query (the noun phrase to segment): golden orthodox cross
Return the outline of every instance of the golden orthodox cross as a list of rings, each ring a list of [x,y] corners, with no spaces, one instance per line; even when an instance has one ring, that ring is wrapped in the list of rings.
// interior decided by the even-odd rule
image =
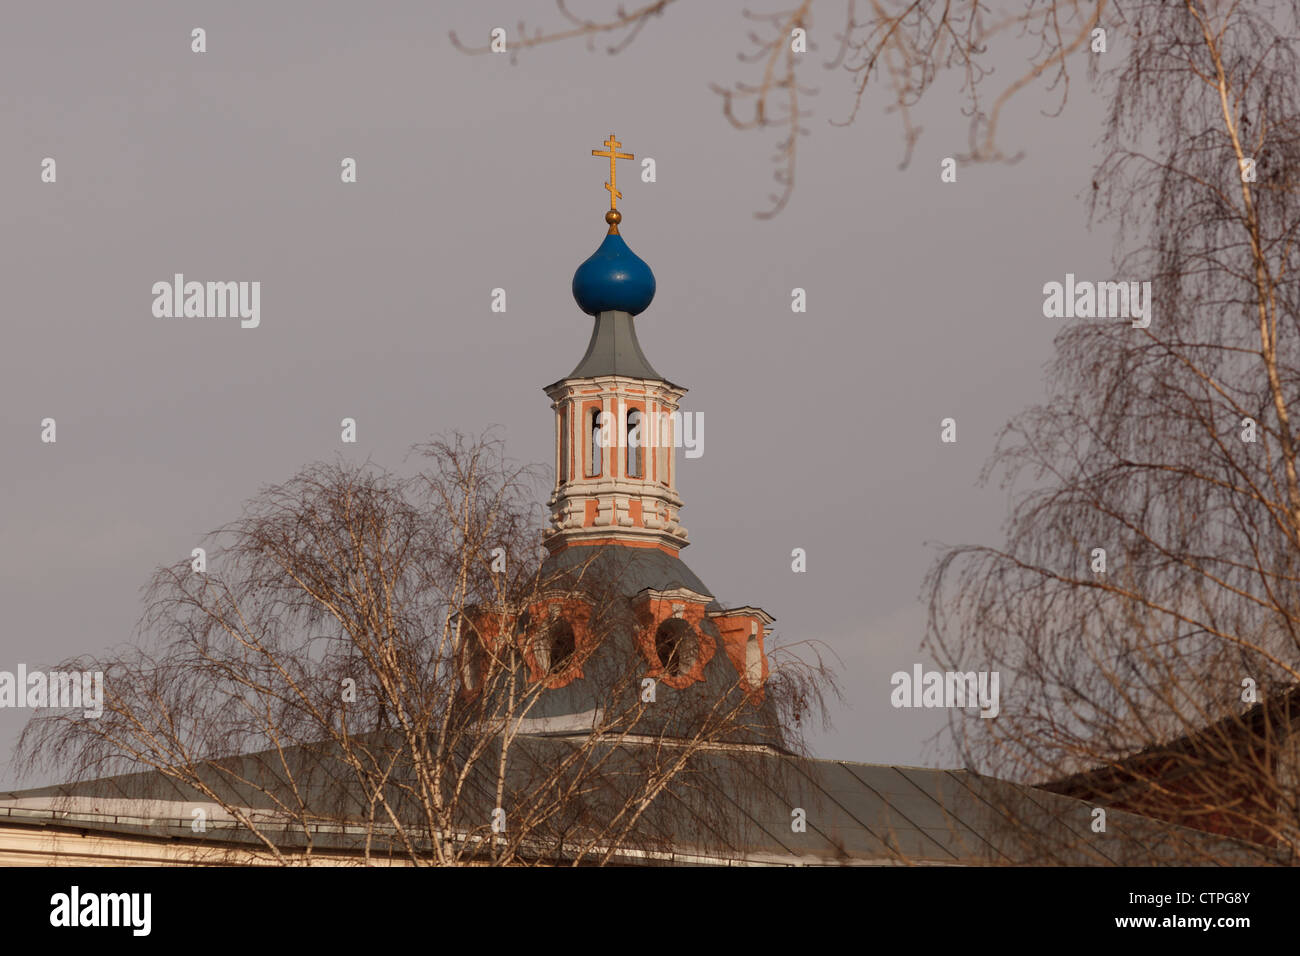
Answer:
[[[608,157],[610,162],[610,180],[604,185],[611,195],[611,210],[616,210],[616,203],[621,194],[616,187],[616,160],[621,159],[631,160],[635,157],[629,153],[623,153],[616,151],[623,145],[615,139],[615,135],[611,133],[609,139],[602,144],[608,148],[604,151],[593,149],[591,155],[601,157]]]

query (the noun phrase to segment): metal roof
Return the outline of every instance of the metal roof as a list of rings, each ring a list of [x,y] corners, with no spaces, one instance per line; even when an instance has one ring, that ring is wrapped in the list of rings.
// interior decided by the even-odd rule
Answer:
[[[613,375],[667,382],[649,363],[638,342],[632,314],[620,311],[606,311],[597,314],[587,350],[578,365],[566,378],[571,379]]]
[[[937,865],[1026,864],[1112,865],[1258,862],[1259,848],[1133,814],[1111,810],[1104,834],[1090,831],[1091,807],[1082,801],[961,771],[879,765],[802,758],[761,748],[715,748],[694,754],[689,771],[674,780],[639,822],[636,837],[616,858],[619,862],[796,865],[932,864]],[[60,827],[107,833],[248,844],[257,838],[233,818],[211,811],[208,833],[199,839],[191,829],[191,808],[213,806],[209,798],[154,771],[0,794],[0,825]],[[352,776],[324,748],[299,748],[289,756],[296,784],[321,817],[313,826],[313,845],[320,849],[357,850],[366,838],[365,819]],[[610,745],[610,790],[586,793],[570,820],[554,820],[558,837],[538,832],[537,856],[564,861],[574,822],[619,804],[618,786],[657,759],[663,741],[648,745],[630,741]],[[255,813],[273,816],[278,801],[295,804],[277,754],[235,757],[229,772],[206,775],[222,798]],[[533,785],[576,739],[552,736],[524,736],[512,748],[507,793]],[[489,767],[470,775],[463,808],[468,818],[485,821],[496,801]],[[377,856],[387,856],[399,845],[381,826],[367,828]],[[286,823],[283,832],[287,847],[304,843],[302,824]],[[402,818],[419,820],[418,807],[399,803]],[[791,827],[796,810],[803,810],[804,831]]]
[[[627,597],[634,596],[647,588],[662,591],[684,587],[701,594],[712,596],[712,592],[679,556],[669,554],[658,548],[571,544],[547,556],[541,570],[541,577],[546,580],[570,572],[579,572],[588,580],[597,579],[617,582],[619,591]]]

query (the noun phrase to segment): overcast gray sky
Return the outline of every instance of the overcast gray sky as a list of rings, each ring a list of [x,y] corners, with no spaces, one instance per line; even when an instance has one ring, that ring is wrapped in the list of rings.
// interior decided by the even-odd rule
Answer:
[[[554,429],[543,387],[574,368],[592,325],[570,297],[572,272],[603,239],[607,165],[589,154],[613,130],[631,153],[656,158],[658,182],[621,178],[624,238],[657,274],[657,297],[636,325],[653,367],[689,389],[682,408],[705,415],[704,456],[679,461],[687,562],[724,603],[764,606],[784,640],[820,639],[840,656],[846,701],[814,743],[819,756],[880,763],[951,764],[927,739],[944,724],[942,711],[891,709],[889,674],[918,662],[925,615],[917,597],[936,542],[993,541],[1007,509],[1004,492],[974,485],[1000,425],[1044,394],[1042,371],[1061,321],[1042,317],[1042,285],[1066,274],[1109,278],[1110,233],[1087,229],[1080,193],[1089,181],[1102,105],[1077,81],[1064,117],[1044,118],[1050,100],[1026,96],[1004,126],[1004,143],[1027,151],[1016,166],[960,167],[956,184],[940,183],[939,162],[967,145],[951,82],[934,91],[913,165],[900,171],[901,128],[875,95],[852,127],[835,127],[852,105],[846,75],[819,68],[793,201],[774,221],[754,219],[771,189],[773,135],[731,129],[707,84],[748,78],[737,58],[747,29],[739,3],[687,3],[652,23],[626,51],[613,57],[575,41],[508,56],[467,56],[452,49],[447,30],[484,43],[492,26],[562,25],[544,3],[29,3],[5,12],[0,37],[0,195],[7,221],[0,243],[6,314],[0,357],[0,670],[37,667],[132,640],[151,570],[186,556],[202,534],[234,517],[259,488],[336,453],[398,467],[410,445],[444,430],[499,426],[514,458],[550,464]],[[153,317],[151,286],[179,271],[191,279],[261,281],[261,323]],[[832,4],[811,25],[818,63],[830,58],[841,5]],[[1,710],[0,747],[6,756],[30,710]],[[359,443],[340,444],[339,420],[357,419]],[[957,417],[958,443],[940,444],[939,421]],[[342,157],[358,160],[358,183],[340,183]],[[58,443],[40,442],[42,418],[57,418]],[[791,573],[791,548],[807,549],[808,573]],[[790,312],[794,286],[807,289],[808,313]],[[490,312],[492,288],[507,289],[507,313]],[[207,30],[207,53],[190,52],[190,30]],[[41,183],[40,162],[56,159],[57,183]],[[1009,59],[998,76],[1017,76],[1024,59]],[[596,0],[578,9],[602,13],[615,4]],[[5,760],[0,785],[16,783]]]

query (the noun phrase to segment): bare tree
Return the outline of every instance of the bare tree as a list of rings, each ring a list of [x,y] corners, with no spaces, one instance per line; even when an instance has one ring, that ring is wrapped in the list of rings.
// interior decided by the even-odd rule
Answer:
[[[689,793],[693,819],[708,840],[732,841],[737,777],[715,758],[720,751],[742,763],[753,749],[800,747],[796,715],[820,704],[823,667],[778,661],[761,687],[742,673],[679,693],[645,693],[673,662],[601,652],[620,634],[638,633],[618,581],[595,559],[552,573],[540,559],[536,472],[509,463],[498,440],[455,437],[421,446],[422,472],[406,479],[369,465],[315,465],[253,499],[240,519],[214,533],[204,574],[187,562],[157,571],[141,628],[150,643],[105,660],[79,660],[64,667],[105,672],[104,716],[92,721],[49,710],[29,722],[18,748],[26,769],[55,768],[79,780],[147,770],[216,813],[266,857],[287,864],[345,851],[363,859],[436,864],[605,863],[625,855],[667,853],[682,837],[683,815],[662,806]],[[578,675],[596,703],[579,714],[546,706]]]
[[[823,69],[847,73],[845,109],[834,125],[854,123],[873,81],[885,87],[885,109],[899,117],[904,135],[904,166],[909,162],[922,129],[914,123],[913,110],[941,76],[950,72],[961,77],[961,109],[970,119],[968,151],[958,158],[971,161],[1012,160],[997,143],[999,120],[1013,97],[1036,84],[1059,98],[1055,113],[1065,107],[1070,81],[1069,56],[1091,50],[1098,29],[1122,32],[1133,25],[1124,9],[1105,0],[1035,0],[994,5],[981,0],[804,0],[788,9],[763,13],[743,10],[746,49],[737,56],[751,74],[749,79],[713,85],[727,121],[740,130],[779,130],[773,161],[778,189],[758,218],[771,218],[783,209],[793,194],[799,138],[808,134],[809,98],[816,92],[806,81],[818,35],[830,37],[833,56],[821,63]],[[606,52],[617,55],[671,8],[683,9],[675,0],[658,0],[592,17],[575,14],[565,0],[557,0],[558,13],[568,26],[562,29],[534,28],[521,21],[505,47],[511,56],[540,44],[585,39],[592,50],[598,39],[610,38]],[[1026,64],[989,100],[983,87],[1000,53],[1003,60],[1021,53]],[[466,46],[453,30],[450,41],[466,53],[490,53],[492,45]],[[813,16],[824,11],[832,30],[821,35],[813,31]]]
[[[1005,545],[956,547],[943,553],[929,579],[931,649],[953,667],[1000,670],[1005,694],[998,719],[955,722],[956,740],[971,764],[989,773],[1047,783],[1056,790],[1257,843],[1261,861],[1293,860],[1300,842],[1300,811],[1294,730],[1300,662],[1300,484],[1297,478],[1295,413],[1300,370],[1296,241],[1300,224],[1300,74],[1296,4],[1151,2],[1124,5],[1131,28],[1127,59],[1113,82],[1106,157],[1094,176],[1094,214],[1115,220],[1128,252],[1115,262],[1120,275],[1150,278],[1153,301],[1148,328],[1125,320],[1075,319],[1058,335],[1047,400],[1009,424],[985,473],[1015,490]]]

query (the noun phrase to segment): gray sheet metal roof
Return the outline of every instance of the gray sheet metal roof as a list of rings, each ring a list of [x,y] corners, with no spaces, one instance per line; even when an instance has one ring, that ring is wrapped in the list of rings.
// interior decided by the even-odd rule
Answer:
[[[911,864],[956,865],[1047,863],[1082,865],[1259,862],[1259,848],[1129,813],[1110,811],[1106,833],[1090,832],[1091,807],[1080,800],[959,771],[816,760],[751,749],[697,753],[690,773],[677,779],[645,815],[639,831],[657,851],[650,859],[672,863],[811,865]],[[0,794],[0,824],[68,827],[91,831],[195,840],[188,808],[212,802],[158,773],[144,773]],[[361,807],[351,792],[356,784],[340,765],[302,771],[329,751],[313,749],[295,773],[313,805],[329,809],[312,840],[317,847],[356,850],[363,839],[334,808]],[[251,775],[252,785],[225,777],[217,789],[239,805],[264,810],[275,807],[275,795],[294,804],[275,758],[235,757],[237,775]],[[514,787],[555,763],[559,748],[575,746],[571,738],[525,736],[516,744],[509,773]],[[632,779],[626,772],[654,763],[657,746],[627,742],[612,746],[613,781]],[[482,820],[496,802],[487,768],[482,780],[470,775],[465,811]],[[215,818],[202,842],[253,843],[253,833],[232,823],[222,826]],[[590,793],[574,814],[600,812],[600,799]],[[796,833],[790,824],[795,807],[806,813],[806,831]],[[302,832],[290,825],[283,830],[287,846],[303,840]],[[646,857],[627,856],[622,862],[646,862]],[[416,812],[408,803],[401,816]]]
[[[587,378],[605,375],[615,375],[660,381],[666,381],[649,363],[640,346],[636,336],[633,316],[625,312],[601,312],[596,316],[592,334],[586,353],[568,378]]]
[[[668,554],[658,548],[640,548],[603,545],[587,545],[573,544],[548,556],[542,567],[542,578],[576,569],[583,569],[584,576],[617,581],[621,594],[631,597],[645,589],[666,590],[682,587],[707,595],[713,594],[680,557]]]

